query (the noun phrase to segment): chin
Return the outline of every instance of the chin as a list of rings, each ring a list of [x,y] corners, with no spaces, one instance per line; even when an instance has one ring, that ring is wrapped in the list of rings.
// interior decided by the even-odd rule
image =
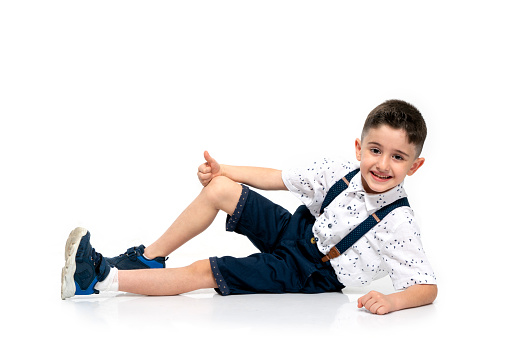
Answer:
[[[396,186],[398,185],[392,185],[389,183],[382,185],[379,183],[374,183],[368,183],[369,190],[370,191],[366,193],[375,194],[379,194],[384,193],[390,190]]]

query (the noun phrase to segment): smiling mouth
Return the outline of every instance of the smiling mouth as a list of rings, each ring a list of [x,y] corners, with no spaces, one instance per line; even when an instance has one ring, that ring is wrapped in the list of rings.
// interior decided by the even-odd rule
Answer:
[[[374,177],[379,179],[382,180],[387,180],[391,178],[393,177],[391,176],[386,176],[380,175],[374,172],[370,172]]]

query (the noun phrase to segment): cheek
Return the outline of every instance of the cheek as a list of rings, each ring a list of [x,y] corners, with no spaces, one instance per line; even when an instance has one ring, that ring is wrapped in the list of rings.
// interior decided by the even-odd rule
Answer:
[[[402,177],[404,178],[407,174],[409,170],[409,168],[405,167],[397,167],[393,169],[394,175],[401,178]]]
[[[361,157],[362,161],[361,162],[361,166],[364,166],[365,168],[369,168],[376,164],[377,160],[370,152],[363,152],[362,154],[361,152]]]
[[[360,169],[363,174],[366,174],[371,170],[372,164],[369,160],[369,157],[364,156],[360,164]]]

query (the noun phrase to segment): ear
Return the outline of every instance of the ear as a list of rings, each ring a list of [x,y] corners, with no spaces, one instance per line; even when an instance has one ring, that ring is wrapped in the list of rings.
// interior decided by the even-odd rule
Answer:
[[[361,161],[361,140],[357,138],[355,142],[356,158],[359,161]]]
[[[424,163],[425,162],[425,158],[419,158],[415,160],[410,169],[407,173],[408,176],[410,176],[414,174]]]

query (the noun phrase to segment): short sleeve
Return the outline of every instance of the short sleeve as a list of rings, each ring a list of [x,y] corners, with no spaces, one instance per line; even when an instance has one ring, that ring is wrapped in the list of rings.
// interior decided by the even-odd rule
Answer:
[[[419,228],[410,208],[402,208],[392,213],[397,219],[395,230],[386,237],[381,236],[381,238],[385,238],[381,247],[382,261],[382,266],[388,273],[396,290],[401,290],[416,284],[436,284],[436,278],[431,266],[426,256],[421,240]]]
[[[320,209],[327,192],[332,185],[348,173],[359,166],[348,161],[325,158],[323,160],[315,162],[306,167],[283,170],[282,177],[284,183],[288,190],[304,203],[315,217],[319,216]]]

